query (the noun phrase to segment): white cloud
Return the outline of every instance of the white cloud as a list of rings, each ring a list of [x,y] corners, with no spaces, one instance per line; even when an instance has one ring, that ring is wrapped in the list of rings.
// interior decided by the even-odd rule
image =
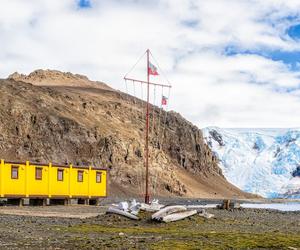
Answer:
[[[79,9],[74,0],[57,1],[49,0],[6,0],[1,3],[0,14],[0,76],[5,77],[16,70],[26,74],[37,68],[51,68],[85,74],[93,79],[108,82],[116,88],[124,89],[122,78],[146,48],[151,48],[174,85],[172,92],[171,107],[182,113],[200,127],[211,125],[231,127],[293,127],[300,126],[300,110],[299,91],[285,93],[286,88],[297,88],[299,84],[299,72],[293,71],[284,63],[253,54],[225,55],[224,50],[228,47],[233,47],[241,51],[251,51],[261,52],[277,50],[286,51],[300,50],[300,44],[286,35],[286,28],[300,20],[300,2],[292,0],[266,0],[262,1],[214,0],[206,1],[186,0],[126,1],[92,1],[92,8]]]

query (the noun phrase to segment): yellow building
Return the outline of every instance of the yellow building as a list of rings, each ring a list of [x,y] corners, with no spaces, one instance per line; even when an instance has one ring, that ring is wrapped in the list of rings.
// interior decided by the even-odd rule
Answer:
[[[6,162],[1,159],[0,168],[0,197],[5,198],[38,198],[67,199],[71,198],[90,199],[97,199],[101,197],[106,197],[107,193],[107,171],[102,168],[91,167],[68,166],[36,163],[24,162]]]

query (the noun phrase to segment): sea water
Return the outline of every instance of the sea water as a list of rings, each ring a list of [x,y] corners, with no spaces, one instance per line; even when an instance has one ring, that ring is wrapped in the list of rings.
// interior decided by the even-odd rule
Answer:
[[[282,211],[300,211],[300,202],[288,202],[286,203],[247,203],[241,204],[241,207],[246,208],[250,208],[267,209],[272,209]]]
[[[239,205],[243,208],[247,208],[266,209],[270,209],[282,211],[300,211],[300,202],[288,202],[284,203],[242,203]],[[213,204],[199,205],[188,205],[186,206],[190,209],[195,209],[200,208],[204,209],[209,208],[216,208],[216,207],[221,204],[211,203]]]

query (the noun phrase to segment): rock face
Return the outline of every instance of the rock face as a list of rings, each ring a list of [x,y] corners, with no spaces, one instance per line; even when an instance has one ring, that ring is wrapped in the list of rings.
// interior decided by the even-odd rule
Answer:
[[[163,146],[164,151],[168,152],[172,159],[175,159],[176,163],[185,169],[191,172],[198,174],[200,173],[205,174],[209,174],[213,173],[218,175],[223,176],[221,170],[218,166],[216,158],[213,156],[212,152],[209,148],[204,142],[202,132],[195,126],[186,120],[179,114],[171,111],[167,117],[166,123],[167,129],[164,135],[166,139]]]
[[[222,137],[215,129],[211,129],[213,130],[209,131],[210,136],[216,141],[218,142],[219,146],[223,146],[225,145]]]
[[[292,172],[292,176],[295,177],[300,177],[300,166],[296,166],[298,167]]]
[[[144,169],[143,165],[144,145],[144,103],[140,100],[115,90],[102,83],[89,81],[86,77],[57,71],[44,70],[38,70],[26,76],[15,73],[6,80],[0,80],[1,101],[0,110],[0,157],[9,160],[29,160],[39,162],[51,161],[56,163],[65,164],[69,163],[86,165],[90,164],[109,168],[110,195],[141,195],[144,191]],[[151,194],[158,196],[172,195],[200,197],[227,197],[236,196],[245,197],[249,196],[227,182],[223,176],[216,159],[204,141],[200,130],[175,112],[161,112],[157,107],[153,107],[154,117],[160,117],[151,126],[150,139],[150,172]]]

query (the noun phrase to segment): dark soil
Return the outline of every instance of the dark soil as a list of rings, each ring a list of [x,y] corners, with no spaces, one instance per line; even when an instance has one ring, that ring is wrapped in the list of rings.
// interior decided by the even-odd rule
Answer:
[[[18,209],[36,212],[41,210],[47,212],[52,211],[64,213],[100,213],[97,217],[84,219],[9,215],[0,215],[1,224],[0,231],[0,248],[15,249],[130,249],[298,249],[300,245],[300,212],[282,212],[269,210],[247,209],[238,209],[230,211],[214,209],[209,209],[208,212],[215,214],[215,218],[205,219],[197,215],[181,221],[167,224],[150,221],[150,213],[140,213],[141,221],[135,221],[119,216],[102,214],[106,207],[76,206],[55,207],[35,208],[27,207],[10,209]]]

